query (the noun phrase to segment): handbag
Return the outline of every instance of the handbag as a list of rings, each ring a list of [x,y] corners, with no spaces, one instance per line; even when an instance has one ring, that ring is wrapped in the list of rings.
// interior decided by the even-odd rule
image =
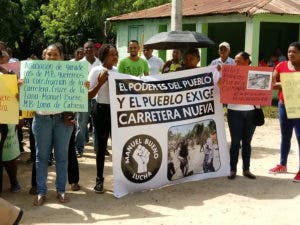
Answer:
[[[262,109],[260,108],[256,108],[258,107],[254,106],[254,111],[253,124],[256,126],[260,126],[264,125],[265,121],[265,117]]]

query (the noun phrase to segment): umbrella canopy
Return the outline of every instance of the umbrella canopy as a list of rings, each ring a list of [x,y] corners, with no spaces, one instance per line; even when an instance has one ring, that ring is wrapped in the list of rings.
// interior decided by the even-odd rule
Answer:
[[[144,48],[155,49],[159,50],[174,49],[179,49],[192,48],[190,47],[197,48],[206,48],[210,46],[214,45],[214,42],[204,35],[200,33],[196,32],[186,31],[172,31],[170,32],[162,32],[157,34],[153,36],[144,44]]]

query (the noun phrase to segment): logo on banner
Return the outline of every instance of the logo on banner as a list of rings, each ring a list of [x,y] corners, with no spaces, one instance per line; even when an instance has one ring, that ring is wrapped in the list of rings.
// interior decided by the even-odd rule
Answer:
[[[152,179],[157,173],[160,168],[162,159],[162,152],[161,147],[157,141],[157,140],[152,137],[148,135],[136,135],[128,140],[125,144],[123,148],[122,158],[121,165],[123,173],[126,178],[132,182],[137,183],[143,183],[148,181]]]

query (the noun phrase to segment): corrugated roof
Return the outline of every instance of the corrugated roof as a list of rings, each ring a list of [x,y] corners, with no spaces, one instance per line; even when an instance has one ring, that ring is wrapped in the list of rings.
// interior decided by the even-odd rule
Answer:
[[[240,13],[245,13],[249,15],[253,15],[259,13],[291,14],[300,15],[300,0],[182,0],[183,8],[183,16],[187,16],[210,15],[217,14]],[[108,20],[115,21],[121,20],[142,19],[152,18],[171,17],[171,3],[139,11],[108,18]]]

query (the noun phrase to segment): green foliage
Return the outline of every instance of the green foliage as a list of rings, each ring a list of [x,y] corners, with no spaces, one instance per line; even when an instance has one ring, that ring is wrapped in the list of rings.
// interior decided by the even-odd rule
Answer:
[[[82,44],[88,39],[93,39],[102,42],[114,42],[115,33],[114,29],[110,29],[106,37],[104,33],[106,19],[113,16],[144,9],[170,2],[170,0],[113,0],[0,0],[1,10],[3,16],[0,19],[0,40],[7,42],[9,46],[20,52],[14,52],[22,59],[33,53],[40,55],[44,47],[49,43],[59,41],[68,49],[73,49]]]

